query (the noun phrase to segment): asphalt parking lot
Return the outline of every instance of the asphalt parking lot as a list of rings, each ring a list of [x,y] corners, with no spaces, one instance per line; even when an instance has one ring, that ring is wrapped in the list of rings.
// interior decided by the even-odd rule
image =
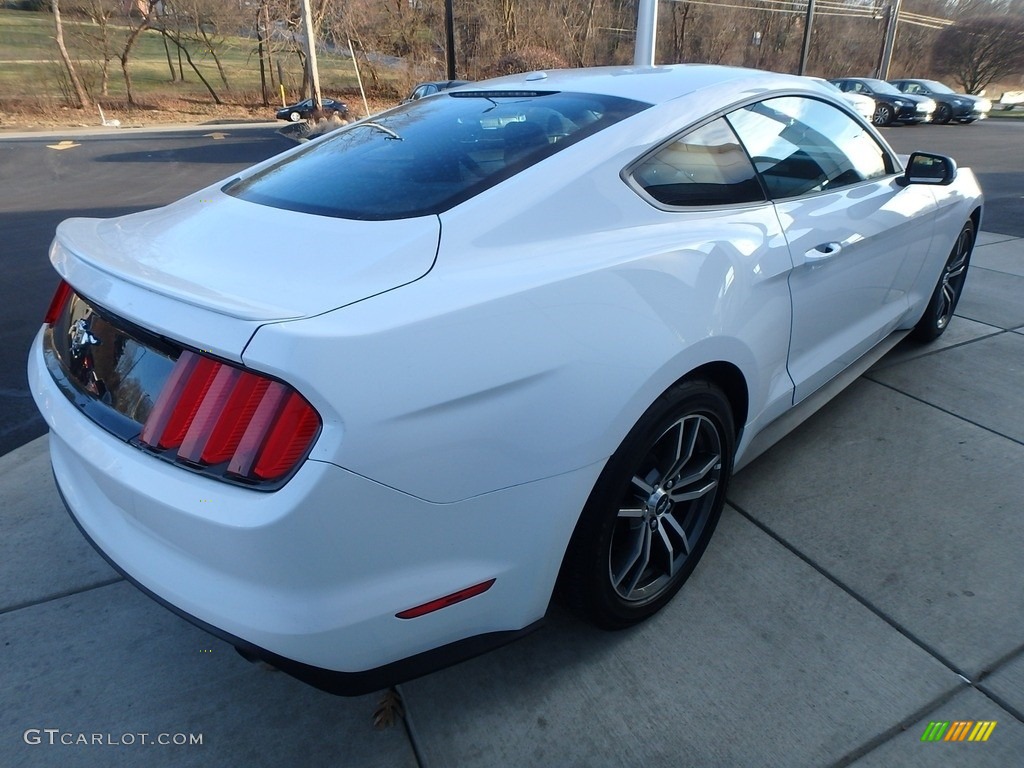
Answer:
[[[379,694],[347,700],[323,694],[277,672],[244,662],[233,650],[159,607],[122,580],[86,543],[64,510],[50,476],[45,435],[0,458],[0,526],[5,556],[0,567],[0,632],[5,660],[0,691],[0,765],[5,766],[468,766],[1016,766],[1024,754],[1024,509],[1024,411],[1021,392],[1024,357],[1024,239],[983,231],[954,324],[938,343],[925,347],[901,344],[830,404],[735,478],[720,528],[691,580],[666,610],[640,627],[620,633],[597,632],[553,607],[545,629],[499,651],[399,687],[407,717],[384,729],[373,728]],[[932,721],[996,723],[987,741],[921,741]]]

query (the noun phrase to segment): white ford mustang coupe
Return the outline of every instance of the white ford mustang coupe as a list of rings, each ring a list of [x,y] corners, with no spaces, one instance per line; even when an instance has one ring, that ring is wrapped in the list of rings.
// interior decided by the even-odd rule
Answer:
[[[684,65],[540,72],[472,84],[365,119],[162,208],[110,220],[72,219],[60,224],[49,258],[62,279],[28,360],[31,389],[48,424],[55,481],[76,523],[107,560],[152,597],[241,650],[326,690],[355,695],[416,676],[509,641],[539,624],[553,595],[600,627],[625,628],[662,609],[692,572],[717,525],[731,475],[909,332],[924,342],[943,333],[956,308],[981,215],[982,197],[973,174],[940,155],[917,152],[904,161],[835,93],[804,78],[725,67]]]

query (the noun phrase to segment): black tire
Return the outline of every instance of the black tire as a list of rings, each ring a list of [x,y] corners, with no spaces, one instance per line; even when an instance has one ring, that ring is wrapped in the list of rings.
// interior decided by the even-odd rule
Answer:
[[[894,118],[894,112],[891,106],[885,103],[879,102],[876,107],[875,111],[872,118],[872,123],[876,126],[882,127],[891,125]]]
[[[660,397],[645,413],[606,464],[582,512],[564,558],[559,580],[559,595],[565,604],[594,624],[605,629],[622,629],[648,618],[670,601],[695,568],[717,525],[724,503],[733,461],[735,432],[730,404],[720,389],[706,381],[696,380],[679,383]]]
[[[301,119],[301,115],[298,111],[293,111],[289,113],[288,118],[290,122],[297,122]]]
[[[961,295],[966,278],[975,238],[974,223],[969,219],[964,225],[948,257],[939,280],[922,317],[911,332],[911,338],[924,343],[933,341],[943,334],[952,318]]]
[[[945,125],[951,121],[952,117],[952,108],[947,104],[939,104],[936,109],[932,119],[933,123]]]

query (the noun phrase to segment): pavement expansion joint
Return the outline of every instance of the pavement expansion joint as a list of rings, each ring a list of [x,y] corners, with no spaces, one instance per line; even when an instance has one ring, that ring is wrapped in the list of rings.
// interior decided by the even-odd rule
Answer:
[[[946,692],[941,694],[912,713],[895,725],[876,735],[831,764],[830,768],[846,768],[908,729],[948,702],[957,694],[966,689],[964,686],[956,685]]]
[[[113,585],[125,581],[125,578],[119,576],[79,588],[57,592],[35,600],[28,601],[5,607],[0,607],[0,615],[11,613],[24,609],[30,608],[66,598],[87,593],[91,591]]]
[[[1024,445],[1024,441],[994,429],[990,426],[983,424],[915,395],[890,384],[878,380],[868,375],[863,376],[872,383],[886,388],[900,395],[904,396],[935,410],[950,416],[960,421],[978,428],[988,433],[1007,440],[1018,445]],[[985,338],[992,338],[991,335]]]
[[[753,515],[731,500],[727,499],[727,504],[732,507],[742,516],[783,547],[863,606],[885,623],[894,629],[912,643],[970,684],[963,670],[929,644],[898,622],[829,571],[802,552],[763,522],[756,519]]]

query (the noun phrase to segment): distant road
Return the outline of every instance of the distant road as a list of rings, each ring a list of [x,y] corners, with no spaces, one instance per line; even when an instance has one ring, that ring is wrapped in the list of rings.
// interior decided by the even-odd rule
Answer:
[[[295,145],[271,129],[213,125],[184,130],[161,129],[153,132],[119,131],[83,136],[72,132],[63,137],[48,134],[13,139],[0,134],[0,260],[4,275],[0,282],[0,456],[44,433],[46,428],[28,392],[26,372],[27,353],[58,280],[48,261],[48,250],[56,225],[65,218],[76,216],[110,217],[163,205]]]

